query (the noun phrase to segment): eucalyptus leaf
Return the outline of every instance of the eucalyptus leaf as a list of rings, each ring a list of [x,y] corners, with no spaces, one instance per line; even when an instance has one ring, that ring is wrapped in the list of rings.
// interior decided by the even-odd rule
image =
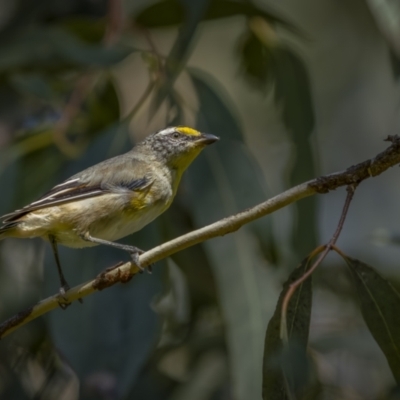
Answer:
[[[261,397],[261,379],[263,338],[266,327],[266,318],[272,312],[270,300],[276,293],[272,283],[271,270],[263,267],[263,260],[255,247],[250,226],[246,226],[237,232],[205,243],[205,248],[211,263],[217,284],[225,322],[230,355],[232,380],[236,399],[256,399]],[[188,172],[188,178],[185,182],[190,190],[190,209],[197,226],[203,226],[258,202],[265,196],[265,182],[256,179],[261,174],[242,142],[243,138],[240,126],[235,115],[225,101],[226,97],[221,88],[205,74],[197,70],[190,69],[190,75],[198,96],[199,106],[196,126],[201,130],[221,136],[221,142],[205,150]],[[263,218],[264,233],[267,237],[271,233],[269,218]]]
[[[400,381],[400,295],[390,282],[384,278],[372,267],[356,259],[346,256],[343,257],[346,262],[353,278],[360,304],[362,315],[372,335],[384,354],[388,362],[394,377],[399,385]]]
[[[313,148],[311,138],[315,125],[315,116],[309,75],[303,60],[294,52],[286,47],[278,47],[273,51],[274,79],[274,86],[275,100],[278,106],[282,108],[283,121],[287,129],[294,147],[294,151],[289,180],[290,187],[310,179],[318,175],[315,164]],[[305,254],[317,246],[317,199],[312,197],[296,203],[297,215],[297,220],[293,229],[293,241],[294,247],[298,254]]]
[[[308,270],[309,258],[307,257],[302,262],[290,275],[288,279],[284,284],[273,316],[269,322],[265,337],[263,371],[263,400],[284,400],[293,398],[287,393],[288,390],[298,398],[302,398],[300,394],[305,392],[310,381],[311,369],[310,363],[306,355],[311,315],[312,299],[312,281],[310,277],[297,288],[288,304],[286,322],[289,343],[283,345],[280,331],[283,300],[291,284],[302,276]]]
[[[400,56],[400,8],[400,2],[389,0],[367,0],[366,2],[369,7],[374,18],[379,28],[397,57],[398,59]]]
[[[273,54],[273,50],[268,47],[261,41],[250,31],[245,31],[245,32],[240,39],[238,48],[241,65],[241,69],[248,82],[255,88],[264,92],[269,90],[274,77],[272,67],[273,69],[273,64],[272,60]]]
[[[169,53],[165,62],[163,80],[161,81],[155,96],[153,106],[154,112],[158,109],[161,104],[172,91],[173,86],[176,80],[183,68],[189,56],[197,27],[204,15],[211,0],[181,0],[182,3],[185,8],[185,18],[177,37]]]

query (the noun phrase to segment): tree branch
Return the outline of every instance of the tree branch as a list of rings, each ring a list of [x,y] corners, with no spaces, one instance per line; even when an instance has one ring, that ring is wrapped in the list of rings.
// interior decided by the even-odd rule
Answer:
[[[342,186],[358,184],[365,179],[379,175],[391,167],[400,163],[400,136],[389,136],[386,140],[391,142],[390,146],[375,157],[359,164],[352,166],[344,171],[320,177],[296,186],[260,204],[236,214],[162,244],[148,251],[140,256],[141,266],[146,267],[179,251],[210,239],[236,231],[246,224],[280,209],[303,198],[319,193],[323,194]],[[66,299],[71,302],[83,297],[87,296],[96,291],[102,290],[119,282],[126,282],[139,272],[137,267],[129,263],[120,264],[108,269],[99,275],[95,279],[74,287],[66,293]],[[4,337],[20,327],[59,306],[59,295],[54,295],[19,313],[0,324],[0,338]]]

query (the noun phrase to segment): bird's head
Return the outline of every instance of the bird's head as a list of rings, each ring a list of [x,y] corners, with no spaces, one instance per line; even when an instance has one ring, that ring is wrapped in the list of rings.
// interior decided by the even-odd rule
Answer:
[[[176,127],[169,127],[159,131],[147,137],[144,143],[151,147],[160,161],[165,162],[168,166],[177,170],[183,172],[207,145],[211,144],[219,140],[219,138],[213,135],[200,132],[192,128],[181,126]]]

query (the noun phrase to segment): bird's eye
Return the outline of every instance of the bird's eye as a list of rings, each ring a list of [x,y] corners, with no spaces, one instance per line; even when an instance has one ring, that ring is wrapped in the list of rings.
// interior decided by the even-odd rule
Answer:
[[[179,133],[175,132],[173,135],[173,137],[177,139],[178,138],[180,137]]]

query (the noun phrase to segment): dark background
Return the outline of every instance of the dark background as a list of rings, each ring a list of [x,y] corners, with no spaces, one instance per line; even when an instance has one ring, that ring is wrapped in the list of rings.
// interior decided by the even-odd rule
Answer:
[[[343,169],[374,156],[386,147],[383,138],[398,131],[399,83],[399,10],[394,2],[371,0],[286,0],[282,1],[168,0],[159,2],[123,0],[1,0],[0,9],[0,214],[7,213],[33,200],[64,179],[86,167],[126,151],[145,135],[169,125],[188,125],[221,136],[221,141],[203,152],[186,173],[174,203],[164,215],[138,233],[122,241],[146,249],[234,213],[308,179]],[[262,364],[265,331],[276,305],[282,283],[304,256],[329,239],[336,226],[346,194],[343,188],[331,194],[307,199],[251,224],[234,233],[188,249],[154,265],[154,273],[137,275],[131,282],[96,293],[62,311],[56,310],[20,329],[0,342],[0,399],[248,400],[261,398]],[[387,362],[364,323],[343,261],[332,254],[318,271],[314,279],[313,306],[308,350],[321,391],[310,399],[382,399],[395,384]],[[398,214],[400,191],[398,167],[362,184],[357,192],[338,245],[345,251],[366,261],[395,283],[399,281]],[[9,240],[0,243],[0,317],[5,319],[59,290],[51,247],[39,240]],[[69,283],[76,286],[127,256],[116,249],[98,247],[80,250],[62,248],[60,254]]]

